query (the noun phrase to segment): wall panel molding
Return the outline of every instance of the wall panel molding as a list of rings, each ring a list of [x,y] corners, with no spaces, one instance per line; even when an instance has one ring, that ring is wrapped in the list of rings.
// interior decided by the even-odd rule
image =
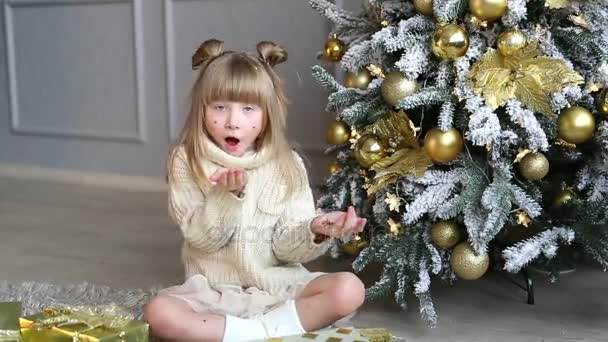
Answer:
[[[164,24],[165,40],[164,44],[165,48],[166,95],[167,101],[167,122],[169,142],[171,143],[177,139],[175,132],[177,116],[176,82],[175,61],[175,56],[174,52],[175,44],[174,26],[173,5],[173,0],[163,0]]]
[[[11,127],[13,134],[41,136],[50,136],[66,138],[89,139],[110,141],[146,143],[145,90],[143,31],[142,0],[60,0],[56,1],[50,0],[4,0],[5,37],[6,55],[9,89],[9,104]],[[69,129],[40,126],[26,126],[20,123],[19,100],[15,37],[13,22],[13,9],[25,7],[35,7],[112,4],[127,3],[133,5],[132,31],[134,44],[133,49],[135,64],[135,73],[136,113],[136,132],[125,132],[89,129]]]
[[[169,142],[172,143],[178,138],[177,123],[179,116],[177,112],[178,108],[177,101],[176,86],[176,74],[175,67],[176,63],[174,51],[175,51],[175,26],[174,9],[173,7],[175,2],[203,2],[220,1],[218,0],[163,0],[164,8],[165,49],[166,86],[167,108],[167,125],[169,132]]]

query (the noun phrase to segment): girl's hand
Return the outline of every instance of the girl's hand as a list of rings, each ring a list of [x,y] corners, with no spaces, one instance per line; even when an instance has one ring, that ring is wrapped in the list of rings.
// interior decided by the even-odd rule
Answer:
[[[213,174],[209,178],[210,181],[215,184],[224,188],[228,191],[233,192],[238,194],[243,191],[247,182],[245,170],[238,168],[231,168],[229,169],[222,169],[218,170]]]
[[[349,206],[346,212],[334,211],[336,212],[330,212],[316,217],[312,222],[311,229],[314,234],[329,237],[342,238],[359,233],[364,229],[367,219],[365,218],[358,217],[353,207]]]

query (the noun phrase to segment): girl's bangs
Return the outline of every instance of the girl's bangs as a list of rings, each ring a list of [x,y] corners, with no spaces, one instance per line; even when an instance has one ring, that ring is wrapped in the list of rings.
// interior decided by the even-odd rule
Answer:
[[[204,81],[205,86],[203,102],[206,106],[215,101],[227,101],[254,104],[266,109],[267,101],[272,97],[272,82],[263,70],[258,70],[258,67],[245,60],[234,60],[223,68],[221,64],[214,70],[208,70],[207,75],[208,79]]]

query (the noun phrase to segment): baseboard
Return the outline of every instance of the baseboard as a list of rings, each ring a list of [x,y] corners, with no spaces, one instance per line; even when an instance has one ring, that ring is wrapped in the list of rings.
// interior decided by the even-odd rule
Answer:
[[[164,179],[152,177],[138,176],[131,176],[119,174],[92,172],[52,168],[23,164],[0,163],[0,177],[19,179],[27,179],[47,181],[89,186],[106,187],[135,191],[140,191],[163,192],[167,190],[167,186]],[[323,148],[319,146],[303,146],[302,150],[309,160],[309,175],[311,184],[315,186],[322,183],[323,178],[327,176],[326,172],[327,168],[327,162],[331,157],[325,156],[323,152]]]
[[[167,188],[166,184],[163,179],[152,177],[120,175],[122,174],[90,172],[60,169],[21,164],[0,163],[0,177],[58,182],[69,184],[113,188],[136,191],[164,192]]]

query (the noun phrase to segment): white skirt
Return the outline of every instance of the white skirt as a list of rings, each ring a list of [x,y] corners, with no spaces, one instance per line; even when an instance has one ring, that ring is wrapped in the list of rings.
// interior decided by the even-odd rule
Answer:
[[[208,280],[204,275],[198,274],[192,276],[185,281],[182,285],[172,286],[161,291],[158,295],[166,295],[186,301],[193,310],[198,313],[228,314],[243,318],[251,318],[265,313],[273,308],[289,299],[295,299],[309,282],[321,275],[326,274],[322,272],[310,273],[302,282],[289,286],[282,291],[276,294],[271,294],[266,291],[254,287],[244,288],[240,286],[227,284],[211,285]]]
[[[183,284],[170,287],[160,291],[159,296],[169,296],[183,300],[191,307],[194,312],[224,315],[228,314],[242,318],[256,318],[282,304],[287,300],[297,298],[301,292],[311,280],[327,273],[321,272],[311,272],[305,279],[299,283],[289,286],[277,294],[271,294],[255,287],[244,288],[237,285],[211,285],[205,276],[198,274],[191,276]],[[351,326],[350,321],[355,313],[341,319],[332,325],[338,327]]]

